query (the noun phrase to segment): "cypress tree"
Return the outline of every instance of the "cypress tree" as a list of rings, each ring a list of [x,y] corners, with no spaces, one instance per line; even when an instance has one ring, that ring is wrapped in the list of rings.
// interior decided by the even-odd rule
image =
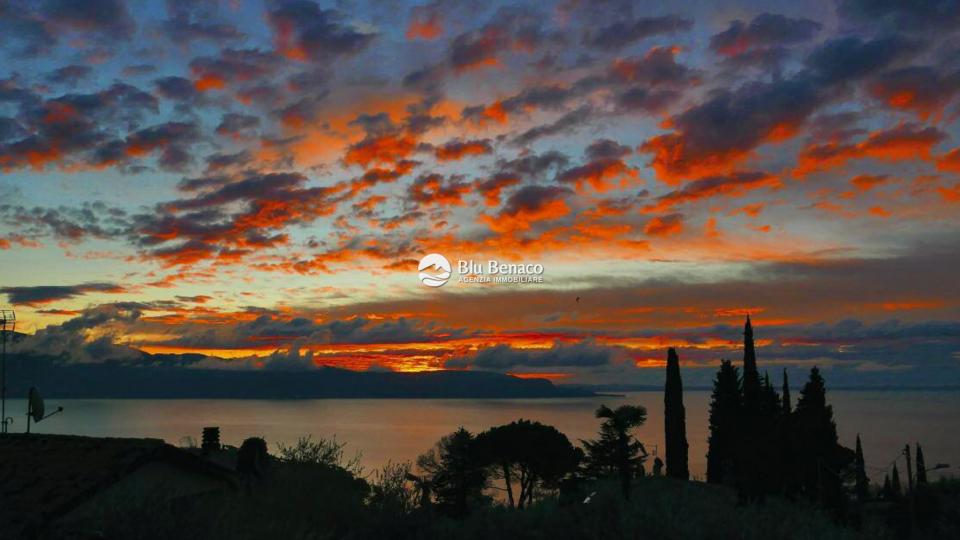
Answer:
[[[664,397],[665,411],[665,423],[666,463],[667,475],[671,477],[685,480],[689,479],[688,460],[688,445],[685,430],[685,410],[683,402],[683,390],[678,356],[674,348],[669,348],[668,353],[666,380]]]
[[[792,413],[792,408],[787,371],[784,368],[780,415],[778,419],[777,432],[780,463],[779,478],[781,494],[791,497],[797,492],[797,478],[795,449],[792,440],[794,424]]]
[[[754,413],[759,409],[760,401],[760,380],[757,365],[755,346],[751,321],[748,314],[744,329],[743,385],[743,404],[748,415]]]
[[[770,380],[769,374],[765,371],[763,383],[761,406],[761,411],[767,423],[774,423],[781,410],[781,404],[780,397],[774,389]],[[771,428],[774,426],[766,426]]]
[[[843,515],[845,503],[840,472],[855,460],[855,452],[839,445],[832,407],[826,403],[825,383],[818,368],[814,367],[811,371],[809,379],[802,389],[794,415],[796,424],[795,441],[800,487],[808,497],[817,500],[825,507],[831,510],[838,518]]]
[[[917,485],[919,486],[927,484],[926,468],[921,446],[917,442],[916,447],[916,473]]]
[[[881,490],[881,494],[883,499],[888,500],[892,497],[892,490],[890,478],[889,474],[885,474],[883,486]]]
[[[792,406],[791,403],[790,393],[788,379],[788,375],[786,370],[784,367],[783,374],[782,395],[781,399],[782,413],[785,416],[790,415]]]
[[[865,472],[865,462],[859,433],[856,438],[855,461],[855,491],[857,496],[860,501],[865,501],[869,495],[869,481]]]
[[[741,410],[740,387],[738,369],[728,360],[722,360],[720,368],[715,379],[710,407],[707,464],[707,482],[717,484],[733,482],[735,472],[735,463],[738,440],[738,418]]]
[[[890,488],[890,494],[892,498],[896,498],[900,497],[901,493],[901,487],[899,475],[898,470],[896,463],[895,463],[892,470]]]

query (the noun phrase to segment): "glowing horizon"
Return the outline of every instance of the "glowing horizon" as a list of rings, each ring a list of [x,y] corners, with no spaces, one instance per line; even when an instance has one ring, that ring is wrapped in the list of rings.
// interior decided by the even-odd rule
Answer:
[[[710,368],[722,357],[736,358],[742,318],[754,314],[761,357],[772,366],[829,365],[851,379],[960,383],[960,290],[953,275],[959,263],[960,148],[958,67],[946,43],[958,36],[957,25],[910,6],[867,9],[860,2],[734,3],[711,9],[689,1],[666,10],[658,4],[563,1],[540,3],[402,2],[398,12],[372,1],[337,9],[307,1],[147,2],[135,9],[122,0],[97,0],[98,9],[25,5],[0,11],[5,71],[0,74],[0,298],[16,308],[24,339],[17,350],[92,362],[136,353],[200,354],[258,368],[280,357],[307,365],[406,371],[477,368],[568,383],[640,382],[663,367],[666,347],[677,347],[686,369]],[[543,265],[544,284],[457,284],[457,259]],[[453,278],[440,288],[422,286],[416,264],[428,253],[441,253],[453,263]]]

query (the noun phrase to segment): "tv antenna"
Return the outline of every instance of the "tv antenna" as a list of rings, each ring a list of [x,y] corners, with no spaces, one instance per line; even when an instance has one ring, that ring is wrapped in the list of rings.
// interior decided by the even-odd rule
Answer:
[[[31,387],[29,391],[28,401],[27,422],[26,433],[30,433],[31,419],[35,423],[39,422],[63,411],[62,405],[49,414],[45,414],[45,405],[44,401],[36,387]]]
[[[12,310],[0,310],[0,341],[2,341],[2,351],[0,351],[0,434],[7,434],[8,425],[13,419],[7,417],[5,408],[6,394],[6,368],[7,344],[8,336],[12,336],[15,330],[16,322],[15,312]]]

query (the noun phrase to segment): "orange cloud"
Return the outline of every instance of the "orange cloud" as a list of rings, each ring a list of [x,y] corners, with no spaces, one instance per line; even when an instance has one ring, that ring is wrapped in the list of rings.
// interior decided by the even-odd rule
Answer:
[[[427,6],[416,6],[411,11],[411,18],[406,33],[406,38],[409,40],[419,39],[426,40],[433,40],[439,37],[443,32],[443,26],[438,10],[431,9]]]
[[[348,165],[356,164],[365,167],[372,163],[395,163],[411,155],[416,149],[417,142],[411,135],[386,135],[378,137],[370,137],[350,147],[344,157],[344,163]]]
[[[622,159],[608,159],[596,160],[579,167],[568,170],[561,174],[559,178],[561,182],[573,183],[579,193],[585,192],[585,185],[589,184],[595,190],[602,193],[614,188],[625,188],[638,179],[639,175],[637,170],[628,166]]]
[[[853,177],[849,183],[861,191],[869,191],[877,186],[887,182],[890,179],[884,175],[860,175]]]
[[[683,216],[679,214],[672,214],[668,215],[655,217],[648,221],[644,228],[644,233],[650,236],[657,236],[664,237],[678,234],[683,231]]]
[[[199,76],[194,82],[194,87],[201,92],[205,92],[211,90],[220,90],[226,87],[226,82],[224,78],[215,74],[210,73],[206,73]]]
[[[938,193],[940,194],[944,201],[953,203],[960,202],[960,181],[951,187],[941,187],[937,188]]]
[[[938,170],[950,172],[960,173],[960,148],[957,148],[944,155],[937,160],[937,166]]]
[[[446,161],[459,160],[467,156],[483,155],[492,153],[493,149],[488,141],[482,140],[474,140],[470,141],[452,141],[436,148],[435,153],[436,158],[441,161]]]
[[[933,147],[945,138],[945,134],[936,128],[930,127],[924,128],[915,124],[902,124],[889,130],[873,132],[864,140],[856,144],[847,144],[834,142],[810,145],[801,152],[794,174],[799,176],[840,167],[852,160],[869,158],[892,162],[916,159],[931,160],[931,152]]]
[[[726,197],[739,197],[751,191],[765,187],[778,187],[780,183],[778,178],[765,172],[739,172],[728,175],[703,178],[689,183],[681,189],[666,194],[658,198],[656,202],[643,207],[643,213],[656,213],[666,211],[678,205],[721,196]]]

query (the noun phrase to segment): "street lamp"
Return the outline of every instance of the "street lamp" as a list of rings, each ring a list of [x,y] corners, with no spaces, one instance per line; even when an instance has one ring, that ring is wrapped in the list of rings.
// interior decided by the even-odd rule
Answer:
[[[12,336],[15,330],[16,322],[15,312],[12,310],[0,310],[0,342],[2,342],[2,350],[0,350],[0,434],[7,434],[8,423],[12,422],[12,418],[8,418],[5,411],[6,391],[6,361],[8,336]]]

